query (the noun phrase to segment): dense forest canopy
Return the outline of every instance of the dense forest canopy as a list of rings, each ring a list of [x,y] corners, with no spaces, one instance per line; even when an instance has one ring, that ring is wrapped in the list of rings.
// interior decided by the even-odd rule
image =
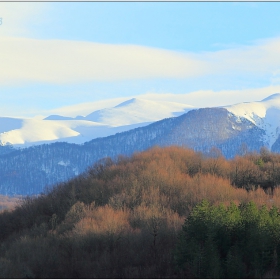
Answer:
[[[5,278],[156,278],[219,277],[258,277],[278,275],[278,234],[275,243],[265,243],[267,255],[267,263],[256,272],[255,267],[238,249],[241,243],[226,240],[227,246],[221,248],[215,243],[216,235],[227,229],[223,223],[215,224],[216,218],[211,219],[211,213],[220,213],[221,221],[227,221],[230,209],[235,209],[235,216],[246,222],[241,210],[247,205],[254,205],[256,212],[265,211],[260,219],[264,225],[271,223],[274,231],[273,216],[277,225],[278,221],[280,202],[280,155],[271,153],[264,148],[258,153],[247,153],[245,149],[243,155],[227,161],[217,149],[213,148],[210,155],[206,156],[189,149],[176,147],[154,148],[129,157],[120,156],[114,161],[106,157],[77,177],[53,187],[40,196],[26,198],[12,211],[3,211],[0,216],[0,277]],[[213,255],[213,266],[189,269],[193,264],[197,264],[197,257],[178,251],[178,244],[190,243],[195,248],[200,248],[197,253],[204,248],[199,242],[206,242],[204,235],[211,229],[213,234],[209,240],[210,255],[202,255],[206,258]],[[231,268],[226,266],[229,256],[236,259],[237,264],[243,267],[239,275],[230,274]],[[208,208],[205,218],[210,221],[207,225],[196,223],[195,216],[206,204]],[[267,227],[260,227],[258,221],[254,229],[257,232]],[[194,241],[188,231],[196,234],[199,241]],[[262,231],[253,238],[263,238]],[[240,242],[245,242],[240,232]],[[259,256],[257,245],[256,264]]]
[[[279,209],[274,206],[269,210],[265,205],[258,209],[254,202],[242,203],[238,207],[233,203],[226,207],[222,204],[215,206],[204,200],[194,208],[184,224],[177,247],[175,257],[177,265],[184,270],[187,276],[193,278],[279,278],[280,230],[280,216]]]

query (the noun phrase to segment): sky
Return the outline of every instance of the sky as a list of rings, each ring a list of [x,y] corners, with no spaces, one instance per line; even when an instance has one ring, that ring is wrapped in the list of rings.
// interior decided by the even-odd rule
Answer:
[[[87,113],[106,105],[117,105],[120,101],[137,96],[145,99],[175,101],[201,107],[218,106],[247,101],[256,101],[280,91],[280,18],[278,14],[280,7],[280,2],[0,2],[0,116],[31,117],[62,112],[67,115],[82,114],[75,109],[79,103],[88,109]]]

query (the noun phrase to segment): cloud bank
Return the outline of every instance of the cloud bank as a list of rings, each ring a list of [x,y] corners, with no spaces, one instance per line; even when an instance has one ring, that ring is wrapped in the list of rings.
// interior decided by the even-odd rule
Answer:
[[[210,77],[233,77],[237,75],[247,77],[265,77],[270,84],[278,84],[280,79],[280,38],[263,41],[251,46],[242,46],[232,49],[213,52],[194,53],[178,52],[133,45],[117,45],[75,41],[57,40],[44,40],[21,38],[1,37],[0,42],[0,59],[1,63],[0,74],[0,84],[29,83],[37,82],[57,84],[78,83],[100,81],[112,81],[138,79],[182,79]]]
[[[262,40],[258,41],[255,45],[249,46],[240,46],[233,49],[219,51],[210,53],[206,53],[201,56],[200,59],[205,62],[212,67],[213,73],[222,74],[248,74],[257,76],[261,76],[265,75],[270,77],[271,81],[277,77],[278,79],[280,72],[280,38],[272,38],[274,39]]]
[[[203,62],[198,59],[193,59],[190,55],[163,50],[139,46],[127,45],[114,45],[85,42],[68,41],[58,40],[41,40],[21,38],[0,38],[0,58],[2,66],[0,70],[0,83],[29,82],[40,82],[60,84],[61,83],[75,83],[91,81],[109,81],[133,79],[168,78],[180,78],[191,77],[204,74],[205,66]]]

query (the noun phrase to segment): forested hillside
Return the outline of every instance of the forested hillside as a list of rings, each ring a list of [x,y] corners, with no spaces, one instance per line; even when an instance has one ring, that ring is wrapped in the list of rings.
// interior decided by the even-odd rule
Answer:
[[[260,154],[250,152],[227,161],[217,150],[212,149],[212,157],[206,156],[189,149],[174,147],[161,148],[157,147],[144,152],[136,153],[130,157],[121,156],[114,160],[106,158],[98,162],[84,173],[64,183],[58,184],[41,196],[26,198],[14,211],[5,211],[0,214],[0,277],[5,278],[178,278],[211,277],[215,276],[231,278],[238,264],[242,267],[242,277],[278,277],[280,265],[280,246],[275,224],[279,223],[280,191],[280,155],[270,153],[267,149],[262,149]],[[264,227],[258,225],[272,224],[272,233],[267,238],[267,262],[258,272],[247,256],[243,256],[239,246],[247,235],[247,223],[250,213],[244,218],[233,220],[232,225],[241,225],[237,240],[242,240],[237,244],[232,241],[232,249],[226,245],[224,251],[214,242],[224,229],[227,233],[228,226],[225,222],[229,209],[247,209],[253,202],[255,209],[267,209],[267,215],[252,214],[253,220],[259,221],[256,217],[263,217],[253,229],[257,236],[264,236],[260,232]],[[195,256],[202,256],[205,260],[213,255],[213,263],[210,267],[204,266],[195,270],[190,270],[190,264],[197,264]],[[177,250],[189,241],[196,250],[190,256],[188,249],[182,251]],[[263,251],[257,243],[255,252],[256,264]],[[203,235],[206,231],[213,232],[213,238],[207,243]],[[236,260],[231,267],[225,265],[230,256]],[[218,226],[216,217],[222,217]],[[239,210],[235,210],[236,216],[241,215]],[[203,239],[187,239],[193,236]],[[201,217],[199,224],[195,217]],[[221,215],[211,215],[220,211]],[[188,234],[190,229],[193,235]]]

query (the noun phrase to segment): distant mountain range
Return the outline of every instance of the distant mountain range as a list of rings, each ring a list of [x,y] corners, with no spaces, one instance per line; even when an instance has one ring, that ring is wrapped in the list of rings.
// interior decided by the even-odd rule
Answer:
[[[95,138],[108,136],[116,133],[125,131],[146,125],[164,118],[177,116],[182,114],[193,108],[193,106],[179,103],[163,101],[158,102],[137,98],[133,98],[122,103],[112,108],[106,108],[95,111],[85,116],[70,117],[57,115],[52,115],[42,119],[38,119],[32,118],[24,119],[0,117],[0,144],[5,145],[9,144],[22,148],[45,143],[60,142],[64,142],[80,144]]]
[[[51,116],[40,122],[50,122],[51,130],[56,132],[58,136],[64,136],[71,130],[71,126],[64,126],[65,131],[59,124],[70,121],[73,129],[76,121],[76,130],[82,122],[99,124],[106,121],[108,126],[120,129],[124,126],[127,130],[109,136],[96,138],[81,144],[62,142],[32,146],[24,149],[16,149],[9,145],[0,146],[0,194],[39,194],[45,186],[64,181],[85,171],[88,167],[104,157],[110,157],[114,158],[121,154],[130,155],[135,152],[144,150],[156,145],[161,146],[177,145],[188,147],[206,154],[210,154],[213,147],[217,147],[225,157],[231,158],[240,153],[245,145],[249,151],[259,151],[263,145],[275,152],[280,152],[280,94],[275,94],[259,102],[244,103],[218,108],[206,108],[192,109],[189,105],[170,103],[155,104],[149,101],[136,99],[129,100],[113,108],[96,111],[84,117],[79,117],[69,120],[62,120],[60,116]],[[175,116],[154,122],[151,121],[167,114]],[[7,122],[20,126],[22,123],[8,118]],[[76,139],[79,135],[63,139]],[[53,129],[54,123],[58,126],[57,130]],[[34,126],[38,125],[32,119]],[[155,112],[158,106],[159,112]],[[90,125],[86,128],[90,130]],[[130,129],[133,126],[137,128]],[[23,128],[17,129],[23,131]]]

